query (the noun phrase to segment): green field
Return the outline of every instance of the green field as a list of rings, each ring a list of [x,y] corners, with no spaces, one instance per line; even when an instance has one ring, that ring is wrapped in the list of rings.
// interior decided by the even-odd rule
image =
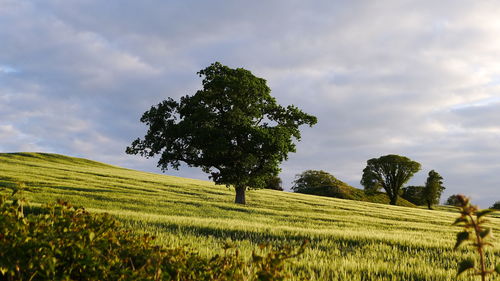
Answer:
[[[270,242],[275,245],[284,244],[300,244],[305,238],[311,241],[307,251],[290,265],[295,272],[301,272],[313,280],[454,280],[458,261],[474,253],[464,248],[459,251],[452,250],[458,228],[450,226],[458,214],[451,208],[432,211],[417,208],[403,207],[268,190],[254,190],[247,192],[247,206],[233,204],[234,192],[224,186],[217,186],[210,182],[142,172],[121,168],[87,160],[52,154],[22,153],[2,153],[0,157],[0,186],[7,186],[16,181],[24,182],[27,186],[25,197],[33,204],[52,202],[60,198],[95,212],[108,212],[118,217],[123,223],[139,232],[145,231],[156,234],[159,243],[169,247],[187,244],[206,256],[221,251],[221,245],[228,240],[235,242],[244,255],[249,255],[261,242]],[[488,258],[500,262],[500,241],[496,240],[494,253],[489,251]],[[492,218],[491,225],[496,233],[500,233],[500,218]],[[472,280],[464,276],[457,280]]]

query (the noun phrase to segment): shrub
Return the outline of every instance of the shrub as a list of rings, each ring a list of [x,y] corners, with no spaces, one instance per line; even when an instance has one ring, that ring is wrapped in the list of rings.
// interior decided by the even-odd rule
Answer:
[[[336,187],[340,185],[344,185],[346,184],[339,180],[329,173],[322,170],[307,170],[300,174],[297,174],[292,189],[295,192],[302,193],[306,193],[310,189],[314,189],[326,187]]]
[[[260,253],[254,252],[251,259],[247,261],[240,257],[238,250],[227,246],[223,255],[216,255],[209,259],[201,257],[195,252],[184,247],[169,249],[153,245],[154,237],[147,235],[137,235],[121,227],[113,217],[107,214],[90,214],[82,208],[76,208],[63,201],[35,209],[31,208],[31,214],[24,215],[21,201],[15,200],[10,204],[4,196],[0,200],[0,280],[243,280],[282,280],[290,275],[285,269],[285,261],[303,252],[305,244],[297,250],[287,247],[275,250],[263,246]]]
[[[264,188],[266,189],[270,189],[274,190],[283,191],[282,182],[281,178],[277,176],[273,176],[267,180],[265,185]]]
[[[453,206],[457,206],[457,207],[461,205],[461,204],[458,198],[459,198],[459,196],[458,194],[454,194],[454,195],[449,196],[446,202],[444,203],[447,205]]]

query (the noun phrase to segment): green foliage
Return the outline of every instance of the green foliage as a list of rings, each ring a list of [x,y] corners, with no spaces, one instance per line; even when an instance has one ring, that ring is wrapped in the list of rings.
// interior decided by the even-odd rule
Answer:
[[[392,205],[395,205],[399,196],[401,188],[414,174],[420,170],[421,165],[417,162],[413,161],[406,157],[397,155],[391,155],[382,156],[378,158],[374,158],[367,161],[367,165],[363,171],[361,183],[367,191],[374,192],[383,188],[390,198]]]
[[[281,178],[277,176],[273,176],[267,180],[265,185],[264,188],[266,189],[270,189],[274,190],[283,191],[282,182]]]
[[[245,188],[262,188],[269,177],[279,174],[279,163],[287,159],[287,154],[296,150],[293,140],[300,140],[299,126],[306,124],[312,127],[317,121],[316,117],[306,114],[293,105],[283,107],[272,97],[264,79],[256,77],[249,71],[242,68],[232,69],[217,62],[198,72],[202,80],[203,89],[198,91],[195,95],[182,97],[179,102],[169,98],[143,114],[141,121],[150,127],[144,139],[136,139],[125,151],[130,154],[139,154],[148,158],[160,154],[158,166],[165,170],[169,167],[177,169],[182,161],[190,166],[201,167],[217,184],[232,185],[236,188],[236,203],[245,203]]]
[[[456,249],[464,243],[469,243],[475,248],[479,256],[479,263],[476,267],[475,261],[469,258],[459,263],[457,274],[457,276],[467,271],[473,270],[475,275],[481,276],[482,281],[485,281],[488,276],[495,273],[499,267],[500,264],[495,267],[495,269],[489,270],[487,268],[485,251],[487,246],[493,246],[491,243],[493,232],[491,228],[484,225],[491,222],[483,217],[492,213],[492,209],[480,210],[476,206],[471,204],[469,198],[462,195],[457,195],[461,210],[459,219],[458,217],[452,225],[462,226],[464,230],[458,233],[454,248]]]
[[[450,196],[449,196],[445,203],[445,205],[453,206],[457,206],[458,208],[461,204],[459,198],[459,194],[454,194]]]
[[[475,265],[475,261],[472,259],[468,258],[460,262],[458,268],[457,275],[459,275],[463,273],[468,270],[474,269]]]
[[[402,190],[401,197],[410,202],[416,205],[424,205],[425,201],[423,197],[424,186],[409,186],[402,188]]]
[[[82,208],[76,208],[62,201],[37,209],[38,213],[25,216],[20,210],[18,203],[8,204],[4,197],[0,197],[0,276],[2,280],[283,280],[290,277],[290,273],[286,270],[286,261],[303,253],[307,242],[297,249],[290,246],[275,250],[269,247],[259,253],[254,251],[251,259],[245,262],[240,256],[238,250],[227,251],[232,247],[227,247],[224,255],[216,255],[208,259],[184,247],[169,249],[153,245],[154,237],[147,235],[138,236],[121,227],[115,219],[107,214],[91,215]]]
[[[441,175],[433,170],[431,170],[428,175],[424,189],[422,195],[424,200],[428,207],[428,209],[432,209],[432,205],[437,204],[438,204],[442,193],[445,189],[446,188],[442,185],[443,183],[443,178],[440,176]]]
[[[499,210],[500,210],[500,201],[496,201],[490,208],[490,209]]]
[[[297,175],[292,188],[293,192],[304,193],[309,189],[313,189],[325,187],[338,187],[346,184],[339,180],[329,173],[322,170],[307,170]]]

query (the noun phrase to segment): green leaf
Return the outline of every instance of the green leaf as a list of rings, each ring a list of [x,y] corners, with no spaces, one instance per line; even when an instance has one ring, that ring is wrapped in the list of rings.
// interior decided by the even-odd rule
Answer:
[[[465,231],[457,234],[457,239],[456,243],[454,247],[454,249],[456,249],[465,241],[469,239],[470,235],[470,233],[466,231]]]
[[[457,276],[461,274],[466,271],[474,268],[475,264],[474,260],[471,259],[467,259],[459,263],[458,272],[457,271]]]
[[[458,225],[463,223],[465,223],[463,224],[468,223],[468,219],[464,217],[459,217],[459,219],[458,217],[452,225]]]
[[[497,264],[495,268],[496,273],[500,274],[500,264]]]
[[[493,210],[489,209],[484,209],[486,210],[482,210],[477,212],[476,213],[477,218],[479,218],[483,216],[487,215],[493,212]]]
[[[479,234],[481,238],[485,238],[491,235],[492,234],[492,230],[491,228],[487,228],[485,229],[479,233]]]

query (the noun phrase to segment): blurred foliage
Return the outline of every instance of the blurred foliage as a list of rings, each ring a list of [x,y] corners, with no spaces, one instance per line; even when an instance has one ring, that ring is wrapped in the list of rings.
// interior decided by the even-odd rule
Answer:
[[[301,254],[305,249],[306,241],[297,249],[288,246],[276,249],[263,245],[260,250],[254,251],[250,260],[246,261],[240,256],[239,251],[230,245],[225,246],[223,254],[207,258],[190,249],[183,247],[168,249],[154,245],[154,237],[147,235],[137,235],[121,227],[118,221],[108,214],[91,214],[82,208],[76,208],[63,201],[37,208],[32,208],[28,216],[23,213],[21,201],[15,198],[9,202],[4,195],[0,200],[0,280],[7,280],[283,280],[291,275],[285,268],[286,260]]]
[[[494,269],[487,269],[486,247],[493,247],[492,241],[493,231],[491,227],[485,225],[491,221],[485,218],[485,217],[493,212],[493,210],[487,209],[483,210],[479,210],[477,206],[471,204],[469,198],[458,194],[457,199],[460,205],[460,217],[452,224],[463,227],[463,231],[459,232],[457,235],[456,243],[454,248],[456,249],[462,244],[467,243],[474,247],[479,257],[479,262],[476,262],[473,258],[468,258],[461,261],[458,266],[458,270],[457,274],[459,275],[467,271],[472,271],[475,276],[480,276],[482,281],[485,281],[490,274],[500,273],[500,264],[497,264]]]

